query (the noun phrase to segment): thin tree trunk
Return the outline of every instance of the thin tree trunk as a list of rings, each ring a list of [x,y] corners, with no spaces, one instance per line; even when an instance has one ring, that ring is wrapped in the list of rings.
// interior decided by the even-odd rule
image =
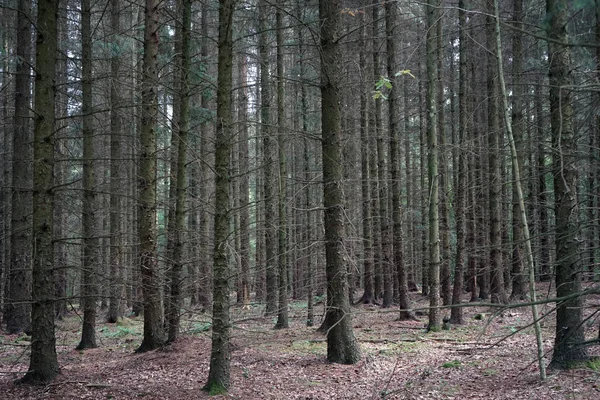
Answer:
[[[429,293],[430,303],[428,327],[428,331],[437,331],[441,329],[441,313],[439,309],[440,303],[440,245],[439,222],[439,193],[437,123],[437,106],[436,95],[437,83],[436,57],[435,24],[441,23],[439,19],[438,0],[428,0],[426,8],[427,20],[427,33],[426,44],[427,60],[426,64],[427,72],[427,131],[429,199],[429,279]]]
[[[109,260],[110,264],[110,295],[108,312],[106,318],[107,322],[114,323],[122,316],[123,310],[122,302],[124,287],[122,281],[123,275],[123,258],[122,225],[121,221],[123,205],[122,199],[123,175],[122,162],[123,154],[121,150],[122,121],[121,116],[121,98],[119,90],[121,58],[116,55],[112,55],[111,64],[110,101],[111,107],[110,136],[110,250]],[[114,42],[118,44],[120,29],[120,0],[111,0],[111,28]]]
[[[373,276],[374,272],[373,253],[372,221],[370,191],[369,150],[369,123],[368,94],[366,88],[361,92],[360,99],[360,119],[361,141],[361,191],[362,201],[363,263],[363,281],[364,291],[359,303],[366,304],[371,304],[374,300],[374,287]],[[363,25],[360,37],[361,45],[359,66],[366,71],[367,62],[366,59],[366,52],[367,25],[365,22],[364,14],[360,14]]]
[[[517,198],[519,217],[521,225],[530,277],[530,292],[532,304],[532,314],[536,336],[538,361],[540,369],[540,376],[543,381],[546,377],[543,341],[536,302],[536,293],[534,277],[534,259],[529,231],[523,192],[521,184],[520,165],[521,162],[513,132],[509,114],[508,97],[504,78],[501,40],[500,23],[498,0],[494,0],[495,22],[495,30],[498,73],[502,100],[502,109],[504,117],[511,154],[511,158]]]
[[[493,303],[507,303],[506,294],[504,288],[504,278],[502,256],[502,238],[501,234],[502,222],[502,193],[503,183],[501,169],[501,136],[499,124],[497,71],[496,66],[496,50],[490,50],[488,57],[487,77],[488,99],[488,120],[489,154],[488,162],[489,167],[487,183],[489,190],[489,208],[490,218],[489,231],[490,253],[491,294]],[[487,20],[487,43],[489,49],[495,49],[494,22],[493,18],[488,15]],[[488,0],[488,11],[493,10],[493,3]]]
[[[264,207],[264,226],[266,261],[266,304],[265,315],[274,315],[277,311],[277,271],[276,267],[275,236],[276,231],[274,214],[273,179],[272,131],[271,124],[271,99],[269,77],[269,55],[267,41],[267,4],[265,0],[260,0],[259,5],[260,35],[259,33],[260,74],[261,96],[261,130],[263,138],[263,159],[264,177],[263,185]]]
[[[522,98],[523,94],[522,85],[523,53],[522,32],[514,30],[513,33],[512,54],[513,52],[513,76],[512,117],[511,126],[517,152],[517,161],[519,165],[523,165],[523,130],[524,126],[523,115],[523,103]],[[523,225],[520,219],[518,188],[521,184],[513,173],[513,208],[512,213],[513,217],[512,230],[513,249],[512,252],[512,288],[511,299],[515,299],[524,300],[526,292],[525,279],[522,254],[523,248],[522,241],[524,240]],[[513,22],[516,27],[522,28],[523,10],[523,0],[513,0],[514,5],[513,14]]]
[[[277,67],[277,112],[278,138],[277,142],[278,148],[279,172],[278,177],[278,214],[279,218],[278,237],[278,244],[279,252],[278,257],[279,291],[278,318],[275,328],[282,329],[289,327],[288,314],[288,295],[287,291],[288,283],[287,247],[288,243],[287,234],[287,176],[285,124],[284,99],[283,30],[283,19],[281,6],[277,8],[276,15]]]
[[[468,133],[467,118],[467,51],[466,47],[467,37],[466,14],[464,0],[459,0],[459,27],[460,31],[459,70],[459,137],[457,145],[461,150],[458,156],[458,184],[455,189],[456,215],[456,240],[455,273],[452,297],[452,305],[461,305],[464,288],[465,240],[466,203],[467,185],[467,165],[466,165],[468,154],[466,154]],[[453,324],[463,324],[463,307],[453,307],[451,310],[450,322]]]

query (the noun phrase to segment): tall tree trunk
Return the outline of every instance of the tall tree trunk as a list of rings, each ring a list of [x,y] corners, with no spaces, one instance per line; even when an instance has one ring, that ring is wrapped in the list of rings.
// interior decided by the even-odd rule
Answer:
[[[278,237],[278,246],[279,250],[278,259],[279,286],[278,313],[278,319],[275,327],[281,329],[289,327],[288,314],[288,292],[287,294],[288,280],[287,249],[287,211],[286,207],[287,199],[287,177],[285,123],[284,100],[283,31],[282,12],[281,5],[277,8],[276,15],[277,66],[277,114],[278,138],[277,142],[278,148],[279,172],[278,177],[278,214],[279,218]]]
[[[250,304],[250,235],[249,231],[250,217],[249,210],[250,206],[249,201],[249,163],[248,159],[249,155],[248,138],[248,87],[247,89],[248,81],[247,77],[248,71],[248,59],[246,55],[242,53],[240,63],[240,94],[238,116],[239,114],[239,121],[244,125],[240,128],[239,147],[239,164],[240,176],[239,180],[240,210],[240,280],[241,302],[244,308],[249,308]]]
[[[374,272],[373,253],[372,218],[371,209],[370,188],[369,153],[369,127],[368,90],[366,86],[360,96],[360,119],[361,141],[361,188],[362,206],[363,258],[363,281],[364,291],[359,303],[366,304],[371,304],[374,300],[374,283],[373,278]],[[360,68],[367,72],[366,47],[367,36],[368,32],[364,14],[360,14],[363,25],[360,38]]]
[[[67,159],[67,143],[68,109],[68,56],[66,50],[68,46],[68,24],[66,7],[62,7],[58,19],[58,32],[59,37],[56,73],[56,86],[64,88],[56,93],[56,115],[60,122],[57,121],[56,128],[55,154],[61,161],[55,163],[54,177],[56,186],[63,187],[68,178],[67,174],[69,167]],[[55,314],[57,319],[62,319],[67,313],[67,274],[68,254],[67,245],[64,240],[65,232],[67,228],[67,206],[65,202],[65,190],[55,190],[54,219],[54,233],[53,231],[55,274]]]
[[[427,59],[426,63],[427,75],[427,131],[429,199],[429,241],[429,291],[430,305],[428,327],[428,331],[437,331],[441,329],[440,295],[440,245],[439,222],[439,191],[437,121],[437,78],[435,24],[442,23],[439,21],[438,0],[428,0],[426,8],[427,20],[427,30],[426,45]]]
[[[168,343],[177,340],[180,322],[180,311],[182,300],[182,277],[183,251],[185,220],[186,195],[188,134],[190,122],[189,103],[190,103],[189,72],[191,64],[190,47],[191,13],[191,6],[192,0],[181,0],[180,6],[182,17],[181,34],[179,35],[181,40],[181,53],[178,60],[179,76],[180,81],[178,87],[179,104],[178,129],[174,133],[178,138],[178,144],[176,168],[176,179],[175,183],[176,196],[174,214],[174,233],[169,237],[173,242],[170,247],[172,248],[172,262],[169,279],[170,283],[169,305],[167,317],[168,331]]]
[[[267,18],[267,4],[266,0],[259,0],[259,7],[259,52],[261,65],[260,70],[261,100],[261,130],[263,138],[263,171],[264,221],[265,249],[266,257],[265,264],[266,274],[266,315],[274,315],[277,311],[277,271],[276,267],[275,236],[276,234],[273,189],[273,159],[271,117],[271,99],[269,77],[269,51],[267,40],[268,29]]]
[[[31,174],[31,127],[30,122],[31,94],[31,17],[30,2],[26,0],[18,1],[16,54],[18,61],[16,67],[14,130],[12,145],[13,152],[12,161],[12,196],[10,248],[11,259],[8,267],[7,280],[6,305],[4,318],[9,335],[31,330],[29,299],[31,279],[29,272],[32,253],[30,246],[31,242],[30,219],[31,211]]]
[[[402,214],[400,172],[399,139],[401,125],[399,119],[397,103],[399,103],[400,83],[402,76],[397,76],[388,97],[390,163],[391,167],[392,195],[393,246],[393,263],[396,268],[398,279],[398,297],[400,309],[400,321],[415,318],[409,310],[410,306],[408,292],[406,268],[404,260],[402,234]],[[389,2],[385,4],[387,63],[387,73],[390,80],[396,75],[396,52],[394,27],[397,23],[397,4]]]
[[[380,157],[383,161],[383,156],[379,156],[380,147],[378,138],[381,136],[382,126],[381,120],[382,118],[382,99],[378,97],[374,100],[375,104],[371,114],[370,155],[371,198],[372,210],[372,224],[375,274],[374,279],[374,296],[376,300],[380,299],[384,290],[384,264],[382,226],[384,222],[381,218],[381,191],[380,187],[383,183],[379,178],[384,175],[379,172],[380,166]],[[380,79],[380,64],[379,37],[379,13],[380,5],[378,0],[373,0],[372,5],[372,40],[373,62],[373,81],[376,82]]]
[[[455,189],[456,217],[456,238],[455,273],[452,300],[452,305],[461,305],[464,288],[464,269],[466,248],[465,247],[465,235],[467,180],[468,173],[466,164],[468,155],[465,150],[468,149],[467,140],[469,136],[467,122],[467,53],[466,48],[467,38],[466,15],[464,0],[459,0],[459,22],[460,36],[459,43],[460,47],[459,54],[459,137],[457,146],[461,148],[458,157],[458,184]],[[452,307],[451,312],[450,321],[454,324],[463,324],[463,307]]]
[[[83,239],[82,271],[81,300],[83,307],[83,324],[81,340],[77,348],[79,350],[97,347],[95,331],[97,290],[96,274],[98,266],[98,229],[97,216],[95,212],[98,206],[95,190],[95,167],[93,114],[92,69],[91,5],[89,0],[82,0],[81,5],[82,68],[82,102],[83,124],[83,192],[82,221]]]
[[[230,211],[228,207],[230,203],[230,167],[232,143],[232,121],[231,100],[232,78],[233,42],[232,36],[233,24],[234,0],[219,0],[219,19],[218,50],[217,120],[215,151],[215,196],[216,204],[214,226],[213,288],[214,294],[212,322],[212,343],[209,375],[204,389],[212,395],[225,393],[228,389],[230,384],[230,356],[229,341],[230,329],[229,300],[229,271],[227,258],[230,221]]]
[[[161,346],[164,341],[163,327],[161,315],[159,279],[159,274],[157,262],[156,185],[157,117],[158,113],[157,102],[157,82],[158,78],[157,61],[159,38],[158,10],[159,6],[159,0],[146,0],[144,17],[145,16],[142,88],[142,111],[140,133],[140,143],[141,151],[139,163],[138,182],[139,186],[138,229],[141,280],[144,306],[144,321],[143,340],[137,351],[141,352],[155,349]]]
[[[488,14],[487,21],[487,42],[489,51],[487,73],[488,103],[488,117],[489,156],[488,160],[489,170],[488,178],[490,223],[489,228],[490,253],[491,294],[493,303],[507,303],[506,294],[504,288],[504,278],[502,256],[502,237],[501,233],[502,223],[502,192],[503,184],[501,168],[501,134],[499,124],[498,91],[496,61],[495,42],[494,27],[494,18]],[[488,11],[493,11],[493,2],[490,7],[490,0],[488,0]]]
[[[523,52],[522,33],[516,30],[512,32],[513,36],[512,48],[513,58],[513,75],[512,118],[511,125],[517,151],[517,161],[519,165],[523,165],[523,149],[522,151],[524,125],[523,116],[523,103],[522,99],[523,93],[522,79],[521,78],[523,66]],[[523,227],[519,217],[520,213],[517,189],[517,185],[521,183],[513,182],[512,238],[513,242],[511,271],[512,279],[512,288],[511,299],[525,300],[526,291],[525,278],[523,265]],[[513,15],[514,26],[522,29],[523,9],[523,0],[513,0],[514,4]]]
[[[123,273],[123,241],[122,232],[123,226],[121,222],[123,206],[122,198],[123,194],[122,188],[124,183],[123,176],[122,160],[124,155],[121,149],[122,124],[121,115],[121,98],[119,90],[121,57],[114,54],[111,61],[110,102],[111,109],[110,122],[110,226],[110,254],[109,258],[110,266],[110,295],[108,312],[106,318],[107,322],[114,323],[122,316],[123,310],[122,300],[124,296]],[[113,36],[112,40],[118,44],[120,31],[120,0],[111,0],[111,32]]]
[[[579,252],[577,198],[577,142],[574,133],[572,95],[570,88],[573,83],[570,48],[549,40],[550,112],[551,116],[552,146],[554,153],[553,163],[556,225],[556,274],[555,281],[558,299],[581,291],[581,265]],[[583,298],[581,296],[557,304],[555,344],[550,367],[557,368],[570,368],[574,363],[588,359],[586,347],[579,345],[585,339],[582,315]],[[560,43],[568,43],[567,24],[569,18],[567,0],[546,0],[548,23],[547,31],[548,37]]]
[[[322,143],[325,242],[326,260],[327,294],[328,299],[325,319],[333,322],[327,331],[327,358],[329,362],[348,364],[355,364],[360,358],[360,348],[354,336],[351,318],[346,275],[347,271],[344,258],[343,239],[344,228],[341,153],[342,147],[340,98],[339,93],[340,83],[339,64],[341,59],[338,38],[340,31],[341,0],[319,0],[319,15],[321,26],[321,97]]]
[[[48,382],[60,372],[57,357],[54,318],[54,259],[52,239],[53,225],[53,184],[55,124],[55,90],[54,81],[57,47],[57,24],[58,2],[51,0],[39,0],[37,4],[37,27],[34,106],[35,113],[34,126],[34,159],[38,161],[33,165],[33,238],[31,246],[36,249],[33,256],[32,287],[32,329],[31,352],[29,370],[21,381],[27,383]]]
[[[437,116],[439,145],[439,173],[438,177],[440,190],[439,194],[440,230],[440,248],[441,252],[440,275],[440,288],[443,301],[443,305],[450,305],[452,296],[450,256],[450,207],[449,188],[448,155],[446,135],[445,114],[445,90],[443,70],[444,70],[444,53],[442,24],[441,21],[436,25],[436,38],[437,86],[438,118]]]

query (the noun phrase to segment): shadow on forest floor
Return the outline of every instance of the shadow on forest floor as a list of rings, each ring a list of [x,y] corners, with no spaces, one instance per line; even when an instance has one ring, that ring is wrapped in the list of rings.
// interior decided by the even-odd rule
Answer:
[[[490,309],[475,306],[465,309],[465,325],[434,333],[425,333],[426,316],[419,321],[397,322],[398,309],[383,310],[375,306],[358,306],[354,308],[354,328],[363,352],[362,360],[356,365],[335,365],[326,362],[326,344],[323,335],[316,333],[316,328],[305,328],[305,302],[292,302],[290,306],[290,330],[272,330],[275,320],[262,317],[262,307],[256,306],[248,310],[232,307],[232,318],[235,322],[232,337],[231,389],[228,395],[215,398],[252,399],[456,399],[471,398],[504,399],[600,399],[600,367],[597,362],[559,373],[553,371],[544,383],[539,380],[533,327],[511,335],[531,322],[530,308],[510,309],[490,321]],[[142,318],[126,318],[117,324],[101,324],[96,328],[100,348],[86,351],[73,350],[79,341],[80,318],[74,314],[58,323],[57,340],[61,375],[49,385],[34,387],[12,384],[28,367],[28,337],[0,335],[0,399],[199,399],[208,397],[201,389],[207,379],[210,350],[210,319],[206,314],[187,313],[182,320],[182,335],[178,342],[157,351],[141,354],[132,353],[141,340]],[[550,359],[554,333],[554,317],[552,313],[543,323],[545,352]],[[591,313],[600,306],[600,296],[588,296],[586,311]],[[598,334],[598,320],[586,327],[589,339]],[[411,294],[415,306],[426,306],[426,300],[418,294]],[[591,355],[600,355],[600,346],[588,348]],[[542,313],[551,311],[553,304],[542,305]],[[480,320],[474,317],[483,313],[484,318]]]

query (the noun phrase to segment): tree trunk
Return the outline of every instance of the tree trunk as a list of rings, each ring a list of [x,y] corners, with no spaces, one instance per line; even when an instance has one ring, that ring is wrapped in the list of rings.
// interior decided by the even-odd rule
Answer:
[[[427,20],[427,31],[426,44],[427,60],[426,64],[427,74],[427,127],[428,161],[429,203],[428,217],[429,221],[429,293],[430,303],[428,327],[428,331],[437,331],[441,329],[441,313],[439,309],[440,303],[440,246],[439,223],[439,187],[438,164],[437,121],[437,103],[436,99],[437,79],[435,24],[439,23],[438,0],[428,0],[426,8]]]
[[[159,0],[147,0],[145,4],[145,16],[142,88],[142,111],[140,133],[140,145],[141,151],[139,163],[138,180],[139,189],[138,226],[138,232],[141,280],[144,306],[144,321],[143,340],[136,352],[141,352],[156,349],[164,343],[163,327],[161,315],[159,279],[159,274],[157,262],[156,189],[156,174],[157,162],[156,158],[157,144],[157,82],[158,78],[157,61],[159,33],[158,14]]]
[[[398,278],[398,301],[400,308],[399,320],[413,319],[414,317],[409,310],[410,306],[408,294],[407,276],[403,250],[402,231],[402,215],[400,171],[399,141],[401,124],[400,124],[397,105],[399,97],[402,74],[394,79],[396,72],[396,52],[394,27],[397,23],[397,4],[389,2],[385,4],[387,62],[387,72],[389,79],[394,81],[388,97],[389,127],[389,138],[392,191],[393,250],[393,263],[396,269]]]
[[[124,296],[123,273],[123,250],[122,225],[121,221],[123,205],[122,199],[123,175],[122,163],[123,154],[121,150],[122,123],[121,116],[121,97],[119,91],[121,57],[113,55],[111,63],[110,102],[111,107],[110,124],[110,240],[110,254],[109,258],[110,266],[110,295],[108,312],[106,318],[107,322],[114,323],[122,316],[123,310],[122,300]],[[120,25],[120,0],[111,0],[111,29],[114,43],[119,43]]]
[[[243,307],[249,308],[250,304],[250,240],[249,227],[250,223],[249,204],[249,171],[248,130],[248,126],[247,122],[248,116],[248,81],[247,77],[248,73],[248,59],[246,55],[242,53],[240,63],[240,94],[238,116],[239,114],[239,121],[244,125],[240,128],[239,147],[239,154],[238,158],[239,162],[240,178],[239,184],[240,206],[240,269],[240,279],[241,303]]]
[[[18,1],[16,55],[17,59],[16,72],[14,122],[12,168],[12,197],[10,247],[11,260],[7,268],[7,278],[6,305],[4,319],[9,334],[14,334],[30,331],[31,327],[30,315],[31,309],[29,304],[31,279],[29,271],[31,260],[31,233],[30,229],[31,219],[31,193],[29,189],[31,185],[31,127],[30,122],[31,94],[31,17],[30,2],[26,0]]]
[[[373,246],[375,274],[374,279],[374,294],[375,300],[379,300],[383,294],[384,276],[384,264],[382,226],[384,222],[381,218],[381,191],[380,187],[383,183],[379,178],[383,175],[379,171],[380,167],[379,156],[380,147],[378,138],[380,137],[382,128],[381,124],[382,114],[382,99],[378,97],[374,100],[375,105],[371,114],[370,153],[370,164],[372,219]],[[373,79],[376,83],[380,78],[380,55],[378,39],[379,37],[379,9],[380,5],[378,0],[373,0],[372,5],[372,40],[373,62]]]
[[[83,323],[81,340],[76,349],[80,350],[97,347],[95,331],[97,290],[96,276],[98,265],[98,228],[97,217],[95,212],[98,207],[97,197],[95,192],[94,131],[93,123],[92,60],[91,13],[91,5],[89,0],[82,0],[81,13],[82,61],[82,102],[83,124],[83,193],[82,220],[83,240],[81,300],[83,308]]]
[[[279,218],[278,235],[278,244],[279,252],[278,257],[279,291],[278,318],[275,328],[280,329],[289,328],[288,313],[288,295],[287,291],[288,283],[287,246],[288,241],[287,236],[287,211],[286,207],[287,199],[287,175],[286,152],[286,134],[284,130],[285,125],[284,98],[283,33],[283,20],[281,6],[276,9],[277,69],[277,112],[278,138],[277,142],[278,148],[279,172],[278,177],[278,214]]]
[[[374,285],[373,278],[374,272],[373,253],[372,221],[370,191],[369,150],[369,125],[368,92],[366,86],[360,96],[360,119],[361,141],[361,191],[362,201],[363,271],[363,281],[364,291],[359,303],[366,304],[371,304],[374,300]],[[360,54],[360,66],[366,73],[366,55],[367,51],[366,47],[367,29],[364,14],[360,14],[363,25],[360,38],[361,47]]]
[[[569,47],[549,41],[550,112],[551,116],[552,148],[556,155],[553,160],[556,226],[556,294],[558,298],[576,293],[581,291],[581,269],[578,234],[579,228],[578,222],[577,185],[578,164],[577,159],[577,142],[574,134],[572,96],[570,88],[573,83],[572,76],[571,56]],[[577,362],[584,361],[588,358],[586,347],[579,345],[585,339],[582,315],[583,297],[557,304],[555,344],[550,368],[571,368]],[[548,37],[561,43],[567,43],[568,4],[566,0],[547,0],[547,15],[550,21],[547,30]]]
[[[275,236],[276,231],[273,190],[273,159],[271,117],[271,99],[269,77],[269,50],[267,42],[268,27],[267,20],[267,4],[266,0],[259,0],[259,17],[260,33],[259,37],[260,73],[261,97],[261,130],[263,138],[263,171],[264,221],[265,249],[266,257],[265,261],[266,277],[266,315],[274,315],[277,311],[277,271],[276,267]]]
[[[512,32],[513,36],[512,48],[513,58],[513,75],[512,118],[511,125],[517,151],[517,161],[519,165],[523,165],[523,132],[524,128],[523,113],[523,103],[522,99],[523,93],[522,79],[521,78],[523,66],[523,52],[522,33],[516,30]],[[515,299],[524,300],[526,296],[526,283],[523,265],[523,227],[519,217],[520,214],[517,190],[517,182],[513,183],[512,238],[513,241],[511,275],[512,275],[512,288],[511,299]],[[514,5],[513,14],[514,26],[522,29],[523,9],[523,0],[513,0]]]
[[[179,104],[178,129],[174,133],[178,138],[178,144],[176,168],[176,179],[174,183],[176,194],[174,214],[174,233],[168,237],[174,242],[168,247],[172,248],[172,262],[169,279],[170,283],[169,305],[167,318],[168,330],[168,343],[177,340],[180,322],[180,311],[182,300],[182,281],[183,247],[184,239],[186,196],[188,135],[190,120],[189,105],[190,101],[189,72],[191,64],[190,47],[191,9],[192,0],[182,0],[178,7],[181,7],[182,21],[180,38],[181,42],[181,54],[178,58],[179,77],[180,81],[178,87]]]
[[[228,208],[230,203],[230,167],[232,143],[232,119],[231,102],[232,80],[233,42],[232,36],[233,22],[234,0],[220,0],[219,17],[218,52],[217,120],[215,150],[215,197],[216,203],[214,228],[213,290],[214,294],[212,322],[212,343],[209,376],[204,389],[212,395],[227,393],[230,383],[230,356],[229,341],[230,329],[229,300],[229,272],[227,256],[230,221],[230,212]]]
[[[493,303],[507,303],[506,294],[504,288],[504,277],[502,257],[502,192],[503,184],[501,168],[501,134],[499,124],[498,92],[494,28],[494,20],[488,13],[487,22],[487,42],[489,51],[488,56],[487,78],[488,98],[488,119],[489,155],[488,162],[489,168],[487,182],[489,190],[489,212],[490,220],[489,229],[490,251],[491,295]],[[493,9],[493,2],[491,8],[488,1],[488,11]]]
[[[321,26],[321,95],[322,143],[325,243],[326,259],[327,294],[328,301],[325,319],[333,322],[327,332],[327,358],[329,362],[348,364],[355,364],[360,358],[360,349],[353,332],[346,275],[347,271],[344,258],[343,239],[344,227],[341,152],[341,117],[339,87],[339,79],[340,47],[337,39],[340,29],[341,0],[319,0],[319,15]]]
[[[55,89],[54,82],[57,48],[57,24],[58,2],[51,0],[39,0],[37,4],[37,27],[34,106],[35,113],[34,126],[34,159],[38,161],[33,165],[33,238],[31,246],[36,249],[33,256],[32,287],[32,329],[31,352],[29,370],[21,381],[26,383],[49,382],[60,372],[57,357],[54,318],[54,259],[52,239],[53,225],[53,184],[55,124]]]
[[[459,135],[457,146],[461,149],[458,156],[458,184],[455,189],[456,229],[456,237],[455,274],[452,298],[452,305],[461,305],[464,286],[465,243],[465,235],[467,180],[468,173],[466,164],[468,155],[466,151],[468,147],[467,139],[469,136],[467,122],[467,54],[466,47],[467,37],[466,14],[464,0],[459,0],[459,20],[460,38],[459,42],[460,46],[459,55],[459,125],[458,129]],[[451,310],[450,322],[453,324],[463,324],[463,307],[453,307]]]

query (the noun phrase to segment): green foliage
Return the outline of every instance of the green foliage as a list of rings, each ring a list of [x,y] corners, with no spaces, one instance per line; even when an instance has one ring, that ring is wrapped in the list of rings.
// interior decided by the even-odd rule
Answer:
[[[600,371],[600,357],[594,357],[592,358],[586,362],[586,367],[592,370],[597,372]]]
[[[134,327],[118,326],[116,330],[110,328],[105,326],[98,330],[107,338],[121,338],[132,335],[136,336],[141,334]]]
[[[318,296],[314,296],[313,300],[313,304],[316,305],[322,303],[325,299],[325,295],[320,295]]]
[[[461,362],[458,360],[451,360],[453,361],[446,362],[443,364],[442,365],[443,368],[458,368],[461,366]]]
[[[212,326],[212,322],[197,322],[199,323],[194,323],[190,331],[191,334],[198,334],[210,330]]]
[[[227,389],[219,382],[214,382],[209,385],[209,386],[205,388],[205,391],[208,392],[209,396],[224,395],[228,394],[227,393]]]

